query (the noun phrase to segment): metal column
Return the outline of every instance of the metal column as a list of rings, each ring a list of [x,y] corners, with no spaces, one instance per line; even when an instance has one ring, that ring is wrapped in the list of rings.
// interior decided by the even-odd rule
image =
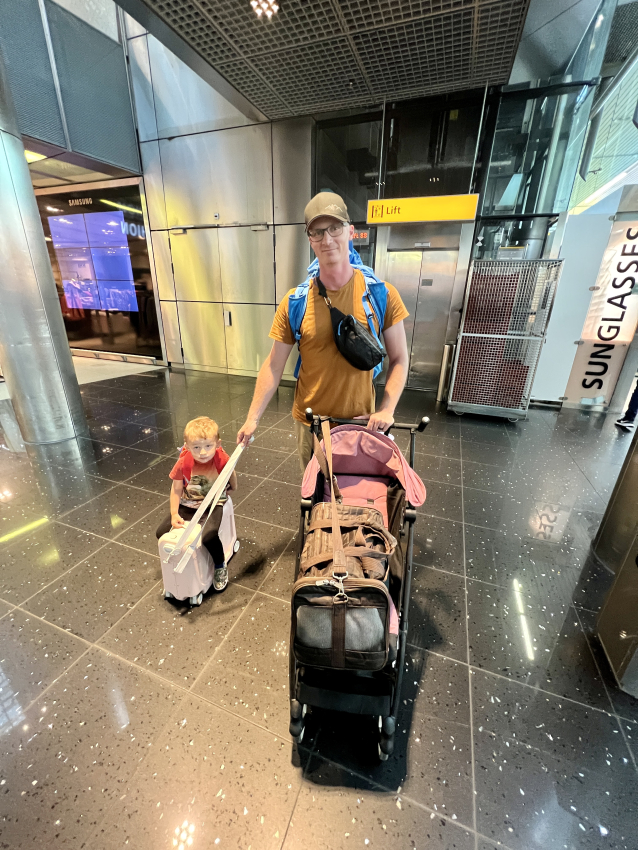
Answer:
[[[88,432],[45,240],[3,62],[0,56],[0,362],[23,439],[29,443],[51,443],[73,438]]]

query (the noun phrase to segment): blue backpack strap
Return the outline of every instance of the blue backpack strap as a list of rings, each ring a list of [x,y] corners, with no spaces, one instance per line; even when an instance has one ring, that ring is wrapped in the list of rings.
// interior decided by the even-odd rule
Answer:
[[[310,275],[306,280],[297,287],[294,293],[289,296],[288,307],[288,314],[290,326],[294,337],[298,345],[301,338],[301,327],[306,310],[308,295],[312,278]],[[301,365],[301,357],[299,354],[293,377],[298,378]]]

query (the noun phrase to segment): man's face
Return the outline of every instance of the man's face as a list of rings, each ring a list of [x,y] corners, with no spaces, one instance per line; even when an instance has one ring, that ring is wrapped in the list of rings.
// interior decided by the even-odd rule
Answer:
[[[311,231],[325,230],[321,241],[315,241],[309,237],[310,244],[321,265],[335,265],[341,263],[349,258],[349,241],[352,237],[355,226],[347,224],[343,225],[339,220],[328,216],[323,216],[313,221],[309,229]],[[336,235],[330,234],[327,229],[336,224],[339,228]]]
[[[186,443],[188,449],[191,453],[196,461],[200,463],[207,463],[213,456],[218,446],[218,440],[214,438],[202,438]]]

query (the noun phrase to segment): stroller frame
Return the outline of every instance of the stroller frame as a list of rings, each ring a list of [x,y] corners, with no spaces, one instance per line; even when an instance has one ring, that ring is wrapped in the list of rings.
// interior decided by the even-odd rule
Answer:
[[[289,675],[290,695],[290,733],[295,743],[301,743],[305,730],[305,716],[309,706],[356,714],[377,716],[379,720],[378,754],[381,761],[386,761],[393,752],[397,718],[399,709],[408,630],[408,614],[411,586],[414,528],[416,509],[406,500],[400,534],[407,537],[403,576],[397,607],[399,626],[397,657],[378,673],[352,670],[345,671],[328,668],[318,668],[298,664],[295,658],[291,638]],[[301,498],[299,536],[295,566],[295,581],[297,581],[310,513],[315,503],[314,498]],[[393,429],[410,431],[409,466],[414,469],[415,439],[417,433],[424,431],[430,420],[424,416],[417,425],[394,424],[384,433],[388,434]],[[311,425],[311,432],[321,440],[321,417],[313,416],[312,409],[306,409],[306,416]],[[329,422],[339,425],[347,424],[362,425],[362,420],[336,419],[331,418]]]

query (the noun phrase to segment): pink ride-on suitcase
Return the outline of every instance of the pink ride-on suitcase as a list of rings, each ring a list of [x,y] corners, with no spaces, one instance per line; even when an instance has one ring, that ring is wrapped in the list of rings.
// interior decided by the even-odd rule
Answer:
[[[226,496],[225,489],[244,447],[238,446],[199,508],[185,528],[172,529],[159,539],[159,554],[161,559],[165,599],[188,600],[191,605],[200,605],[204,595],[212,585],[214,570],[214,564],[207,550],[201,545],[202,526],[198,523],[209,506],[211,512],[220,501],[224,500],[222,521],[219,530],[219,537],[224,549],[226,564],[239,548],[239,542],[237,538],[233,506],[230,496]]]

